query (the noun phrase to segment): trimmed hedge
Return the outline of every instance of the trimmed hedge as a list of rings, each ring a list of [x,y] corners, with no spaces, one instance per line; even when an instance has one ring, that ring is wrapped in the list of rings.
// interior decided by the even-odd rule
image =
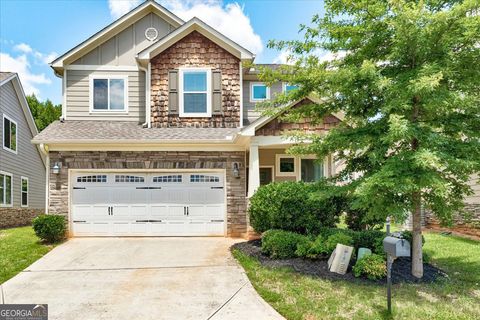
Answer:
[[[270,230],[265,232],[262,238],[262,252],[272,258],[284,259],[288,258],[292,258],[296,256],[295,252],[296,252],[298,244],[300,246],[308,241],[307,237],[296,233],[280,230]]]
[[[65,238],[66,228],[65,217],[58,215],[48,215],[42,214],[33,219],[33,228],[37,236],[43,240],[47,242],[52,243],[57,242]]]
[[[259,188],[250,200],[249,210],[250,222],[255,231],[261,233],[271,229],[277,229],[294,232],[302,234],[318,234],[319,230],[324,227],[333,227],[336,223],[344,205],[342,197],[336,195],[329,190],[335,187],[324,184],[320,188],[318,184],[306,184],[302,182],[278,182],[259,187]]]
[[[387,270],[385,260],[382,255],[372,254],[371,255],[367,255],[358,260],[352,270],[355,277],[365,276],[369,279],[374,280],[382,279],[386,276]]]

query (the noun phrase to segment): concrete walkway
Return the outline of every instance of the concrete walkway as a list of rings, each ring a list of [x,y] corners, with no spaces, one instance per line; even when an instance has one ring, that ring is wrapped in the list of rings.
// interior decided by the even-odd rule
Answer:
[[[9,303],[47,303],[49,308],[49,319],[205,319],[266,319],[271,320],[283,318],[258,296],[241,268],[230,254],[229,247],[236,241],[223,238],[75,238],[56,248],[19,274],[2,285],[0,289],[0,302]]]

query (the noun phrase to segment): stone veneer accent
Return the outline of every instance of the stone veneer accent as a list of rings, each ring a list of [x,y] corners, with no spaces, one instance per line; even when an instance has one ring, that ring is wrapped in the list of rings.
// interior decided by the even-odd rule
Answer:
[[[230,128],[239,127],[240,123],[240,60],[195,30],[151,60],[151,121],[153,127],[226,127]],[[222,91],[223,115],[214,115],[210,118],[181,118],[176,114],[168,114],[168,71],[180,68],[181,67],[210,67],[217,70],[221,69],[222,77]]]
[[[453,227],[473,227],[480,228],[480,203],[466,203],[464,208],[466,212],[465,216],[456,213],[453,217]],[[426,226],[441,226],[440,222],[431,211],[425,210],[425,222]]]
[[[68,169],[75,169],[194,169],[226,169],[227,215],[227,235],[234,237],[246,237],[247,228],[246,207],[245,152],[211,152],[193,151],[187,152],[161,151],[143,151],[137,152],[111,151],[105,152],[97,151],[77,152],[70,151],[66,152],[50,152],[50,163],[58,162],[62,163],[61,173],[57,174],[50,173],[50,190],[49,213],[63,215],[68,217]],[[233,162],[239,163],[240,178],[233,177]]]
[[[280,136],[284,134],[288,131],[302,131],[305,133],[316,133],[325,132],[332,128],[336,126],[340,121],[339,119],[331,115],[325,117],[321,123],[313,123],[308,119],[302,119],[298,121],[293,122],[289,122],[280,118],[276,118],[272,120],[260,128],[256,130],[255,135],[258,136]],[[299,107],[303,105],[312,103],[309,100],[305,100],[292,107],[293,108]]]
[[[33,219],[40,214],[44,213],[44,209],[26,208],[0,208],[0,228],[7,228],[23,226],[30,225]]]

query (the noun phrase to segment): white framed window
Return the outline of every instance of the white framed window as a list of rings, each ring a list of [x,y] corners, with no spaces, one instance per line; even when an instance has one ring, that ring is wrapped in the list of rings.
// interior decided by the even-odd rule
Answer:
[[[2,171],[0,171],[0,207],[12,207],[13,205],[13,175],[9,173]]]
[[[286,154],[276,154],[276,175],[279,176],[297,176],[297,161],[295,156]]]
[[[250,85],[250,102],[257,102],[264,101],[270,99],[270,88],[265,84],[261,82],[251,82]]]
[[[205,68],[183,68],[179,70],[179,117],[211,117],[212,111],[211,82],[211,69]]]
[[[90,75],[90,112],[94,113],[99,112],[111,112],[128,113],[128,76],[124,75]]]
[[[306,182],[315,182],[320,180],[326,176],[325,167],[324,161],[317,160],[316,156],[301,156],[299,159],[300,170],[299,171],[299,180]]]
[[[17,154],[17,137],[18,133],[17,124],[14,120],[7,116],[8,115],[3,114],[3,149],[4,149],[13,153]]]
[[[21,202],[21,207],[28,207],[29,199],[29,180],[27,177],[23,177],[22,175],[21,180],[21,198],[20,196]]]
[[[288,83],[284,82],[283,85],[283,91],[284,93],[288,93],[290,91],[298,89],[298,85],[292,85]]]

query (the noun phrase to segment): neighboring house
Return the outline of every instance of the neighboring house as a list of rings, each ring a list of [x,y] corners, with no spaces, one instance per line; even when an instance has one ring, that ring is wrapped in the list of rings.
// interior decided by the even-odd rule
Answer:
[[[287,123],[275,117],[261,117],[254,109],[255,104],[291,87],[281,83],[270,88],[259,82],[257,67],[243,69],[242,62],[253,62],[255,55],[196,18],[185,22],[155,2],[147,1],[58,58],[50,64],[56,74],[63,79],[63,120],[53,123],[33,139],[48,155],[49,213],[66,215],[71,236],[176,236],[210,235],[221,236],[248,236],[247,200],[259,186],[274,181],[294,180],[314,181],[331,174],[335,169],[330,158],[318,161],[312,156],[299,157],[286,154],[285,150],[292,142],[282,136],[285,131],[294,130],[323,133],[341,120],[334,115],[326,117],[323,123],[312,125],[306,120],[299,123]],[[290,103],[293,108],[307,100]]]
[[[0,228],[18,226],[30,224],[32,219],[37,215],[44,212],[45,208],[46,191],[45,184],[45,168],[44,157],[37,146],[32,145],[30,141],[38,132],[19,79],[17,73],[0,72],[0,134],[2,147],[0,149]]]

